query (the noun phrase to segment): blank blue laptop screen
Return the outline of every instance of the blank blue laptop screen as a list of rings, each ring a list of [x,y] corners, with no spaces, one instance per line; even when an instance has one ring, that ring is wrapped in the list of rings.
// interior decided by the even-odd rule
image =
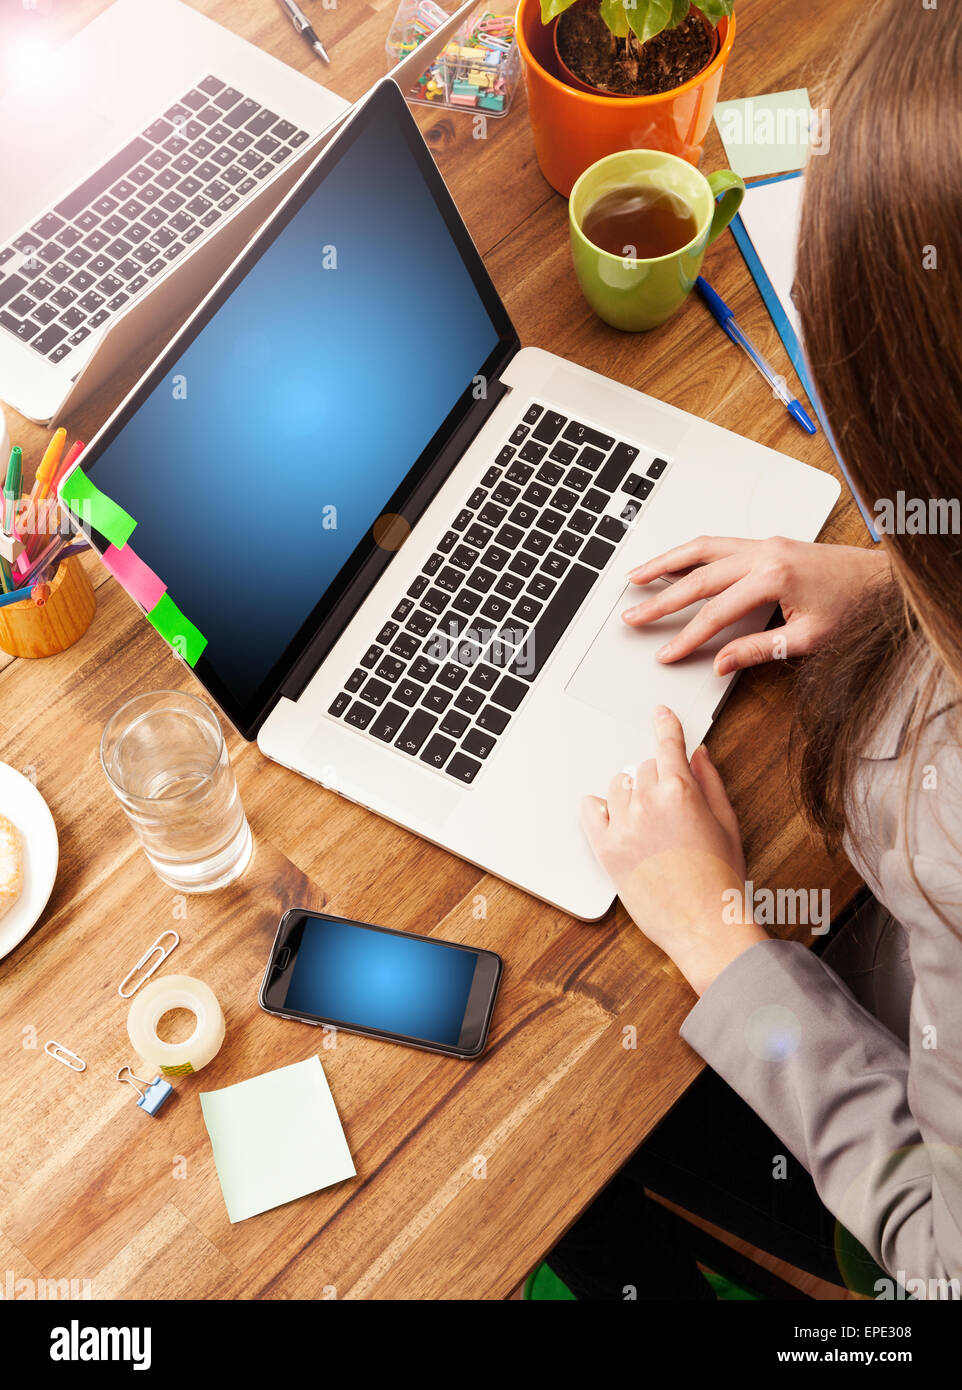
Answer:
[[[498,344],[497,329],[395,117],[364,124],[323,180],[122,428],[96,457],[91,475],[97,486],[137,520],[129,545],[166,582],[172,600],[209,641],[204,656],[239,704],[251,699]]]

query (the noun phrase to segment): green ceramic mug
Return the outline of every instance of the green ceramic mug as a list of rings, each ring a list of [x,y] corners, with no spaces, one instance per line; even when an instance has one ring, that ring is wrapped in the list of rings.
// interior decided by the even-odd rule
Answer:
[[[611,326],[626,331],[650,330],[664,323],[686,298],[699,275],[706,250],[734,218],[746,193],[743,180],[729,169],[705,176],[685,160],[660,151],[639,149],[619,152],[601,159],[587,169],[574,184],[569,201],[570,236],[574,266],[582,291],[594,311]],[[628,259],[603,250],[589,241],[581,230],[588,210],[603,196],[617,189],[642,185],[658,187],[680,196],[692,211],[698,224],[695,237],[683,248],[656,259]]]

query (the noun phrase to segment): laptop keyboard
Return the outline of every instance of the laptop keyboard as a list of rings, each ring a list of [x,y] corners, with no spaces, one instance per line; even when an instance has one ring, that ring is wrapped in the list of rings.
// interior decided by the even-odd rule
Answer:
[[[309,138],[308,133],[213,75],[208,75],[10,244],[0,243],[0,328],[18,337],[51,363],[59,363],[94,331],[130,304],[170,263],[175,262],[231,209],[250,195]]]
[[[670,463],[539,404],[532,404],[372,641],[327,713],[462,783],[471,784],[510,727],[510,723],[643,507],[647,508]]]

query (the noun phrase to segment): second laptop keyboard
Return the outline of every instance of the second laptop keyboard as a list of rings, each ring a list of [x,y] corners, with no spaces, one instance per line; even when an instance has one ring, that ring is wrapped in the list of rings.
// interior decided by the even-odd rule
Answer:
[[[59,363],[94,331],[127,306],[233,208],[250,195],[309,139],[308,133],[215,76],[207,75],[83,182],[7,245],[0,242],[0,328],[15,336],[53,364]]]
[[[534,402],[440,540],[329,708],[328,714],[465,784],[473,783],[566,631],[668,469],[669,462]]]

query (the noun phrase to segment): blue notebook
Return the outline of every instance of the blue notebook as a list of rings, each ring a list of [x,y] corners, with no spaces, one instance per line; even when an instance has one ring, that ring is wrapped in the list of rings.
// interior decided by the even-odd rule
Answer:
[[[795,328],[748,231],[743,217],[738,215],[731,224],[731,230],[762,296],[775,326],[820,422],[851,493],[874,541],[881,539],[874,525],[874,519],[859,499],[814,390],[803,351]],[[755,190],[774,184],[786,184],[802,178],[802,173],[790,173],[752,182],[748,187],[746,202]]]

